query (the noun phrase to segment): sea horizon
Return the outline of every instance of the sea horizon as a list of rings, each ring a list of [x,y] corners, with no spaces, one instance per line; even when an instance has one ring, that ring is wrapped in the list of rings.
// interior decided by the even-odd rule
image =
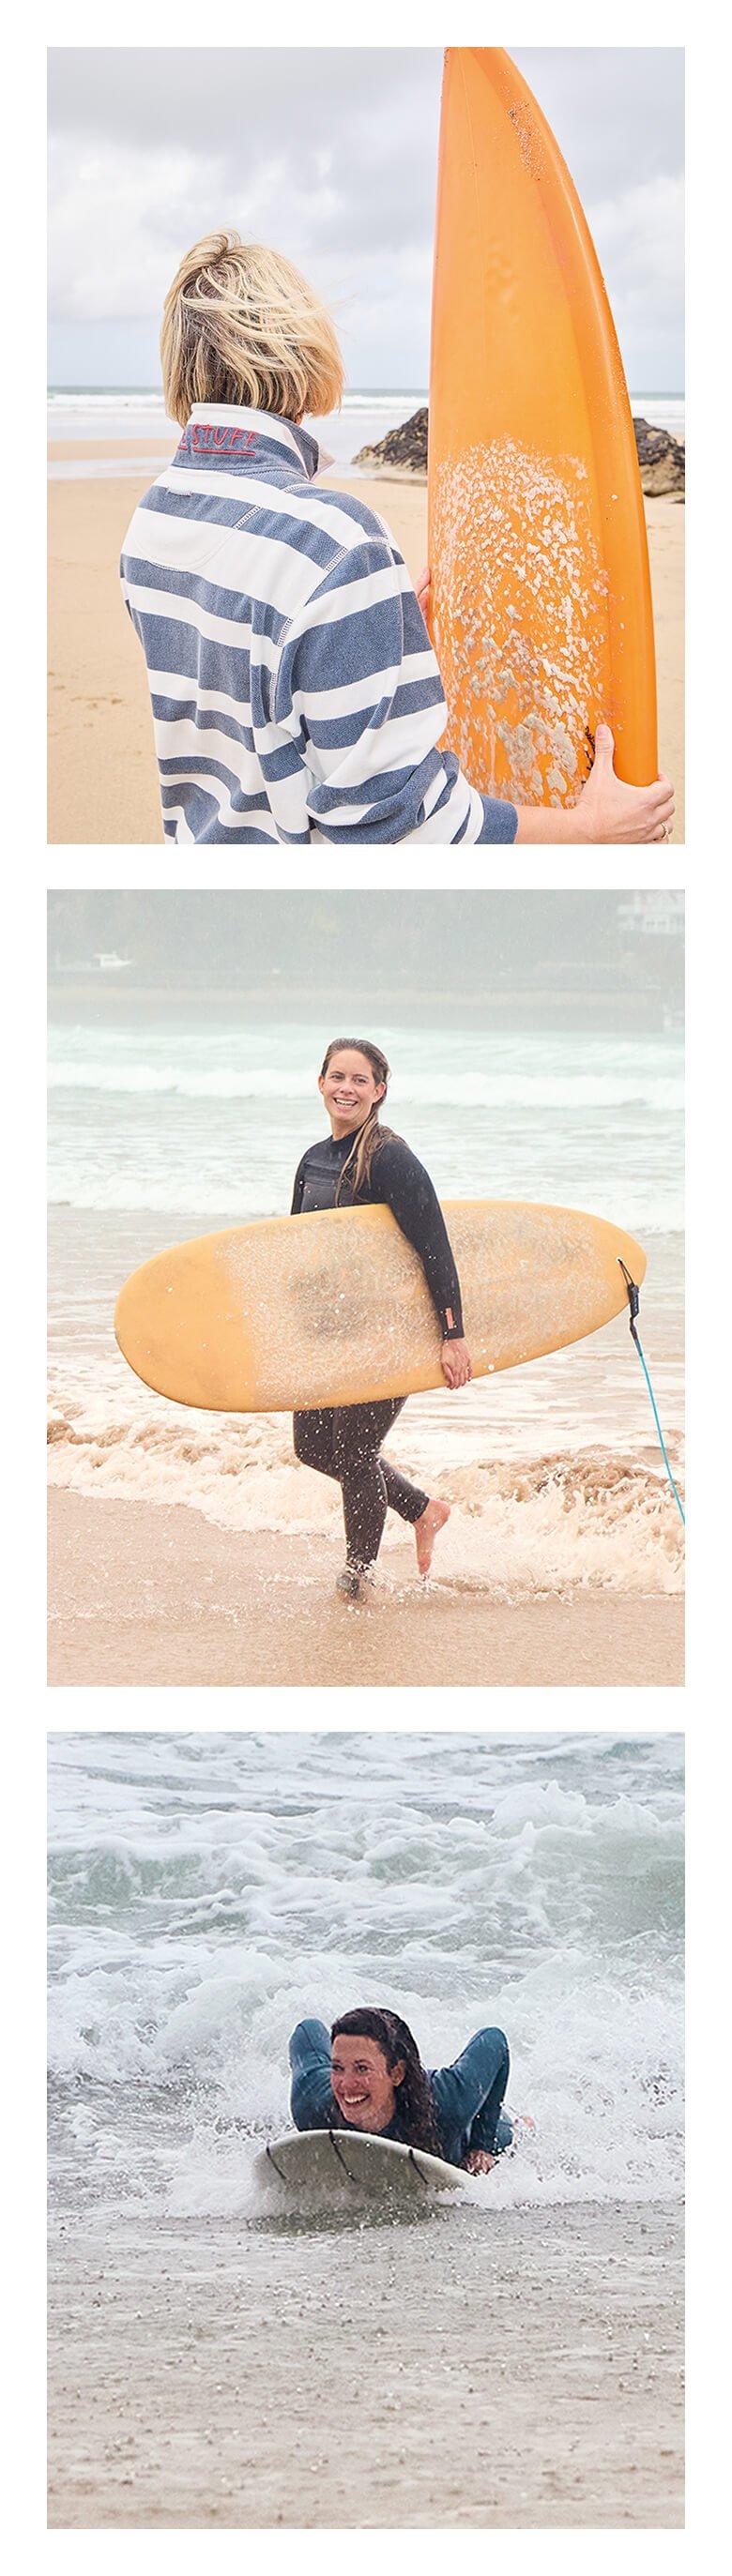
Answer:
[[[130,443],[125,458],[50,459],[49,479],[93,479],[160,470],[161,455],[145,452],[145,437],[170,435],[171,452],[180,435],[179,425],[166,414],[162,390],[151,386],[50,386],[47,392],[48,437],[84,443],[103,438]],[[360,449],[371,447],[428,403],[427,387],[347,387],[340,411],[306,423],[335,466],[362,473],[370,469],[355,466]],[[630,390],[631,412],[682,441],[685,436],[685,394]]]

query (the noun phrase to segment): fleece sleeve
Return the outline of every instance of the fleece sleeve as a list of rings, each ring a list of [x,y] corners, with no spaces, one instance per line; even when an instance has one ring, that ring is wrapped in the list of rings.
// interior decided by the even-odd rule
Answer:
[[[514,805],[481,795],[465,779],[454,756],[438,748],[447,714],[438,667],[404,561],[384,537],[363,532],[358,542],[346,548],[284,634],[277,676],[274,709],[275,723],[300,752],[307,775],[307,809],[314,837],[331,842],[427,842],[443,844],[514,841],[518,819]]]

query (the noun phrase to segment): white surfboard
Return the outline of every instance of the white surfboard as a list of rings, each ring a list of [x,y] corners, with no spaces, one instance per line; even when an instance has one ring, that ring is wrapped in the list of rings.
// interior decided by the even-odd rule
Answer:
[[[254,2160],[257,2182],[270,2186],[279,2198],[333,2200],[335,2196],[351,2195],[372,2198],[426,2199],[431,2194],[452,2191],[465,2179],[460,2168],[422,2149],[348,2128],[343,2129],[291,2132],[267,2144]]]

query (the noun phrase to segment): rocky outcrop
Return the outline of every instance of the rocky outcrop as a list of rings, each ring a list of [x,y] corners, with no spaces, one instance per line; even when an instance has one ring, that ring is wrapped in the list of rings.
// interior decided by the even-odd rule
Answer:
[[[404,424],[389,432],[375,445],[362,448],[353,461],[358,467],[377,473],[407,474],[424,480],[427,469],[428,408],[422,405]],[[633,421],[643,492],[651,496],[672,495],[683,500],[685,484],[685,451],[683,445],[665,430],[638,418]]]
[[[664,429],[650,424],[642,418],[634,418],[634,428],[643,492],[654,497],[671,494],[681,500],[685,493],[685,450],[683,445]]]
[[[354,464],[373,471],[396,471],[426,478],[428,413],[427,406],[421,406],[402,426],[388,432],[374,447],[364,447],[353,460]]]

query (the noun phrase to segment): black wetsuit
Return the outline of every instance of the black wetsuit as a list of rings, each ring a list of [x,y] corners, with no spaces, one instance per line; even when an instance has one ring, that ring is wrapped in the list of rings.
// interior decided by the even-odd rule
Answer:
[[[341,1484],[348,1566],[360,1570],[375,1563],[389,1507],[413,1524],[425,1510],[429,1497],[406,1478],[380,1452],[380,1444],[403,1407],[404,1397],[350,1406],[295,1413],[293,1442],[298,1460],[337,1480]],[[373,1155],[369,1181],[352,1201],[347,1179],[339,1205],[387,1204],[420,1258],[444,1338],[461,1338],[463,1326],[459,1279],[441,1209],[429,1175],[401,1138],[386,1136]],[[295,1215],[334,1208],[340,1175],[355,1140],[352,1133],[336,1141],[332,1136],[318,1141],[302,1158],[295,1177],[291,1212]]]

